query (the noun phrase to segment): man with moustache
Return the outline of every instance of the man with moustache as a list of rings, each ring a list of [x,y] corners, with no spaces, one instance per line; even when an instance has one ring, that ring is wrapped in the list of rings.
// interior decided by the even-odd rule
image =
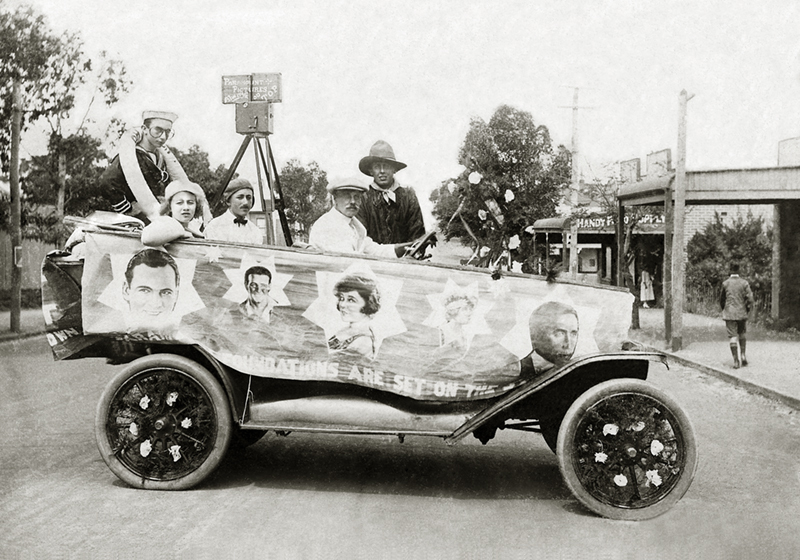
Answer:
[[[365,182],[357,176],[333,181],[326,187],[333,199],[333,207],[312,225],[309,236],[309,242],[311,246],[321,251],[347,253],[358,253],[388,258],[403,256],[411,243],[385,244],[376,243],[367,234],[366,228],[356,217],[363,202],[364,195],[369,189]]]
[[[263,244],[263,234],[256,224],[249,217],[249,213],[253,206],[254,198],[254,189],[250,182],[243,178],[238,178],[231,181],[223,193],[223,197],[228,208],[224,214],[215,218],[208,223],[204,231],[206,239],[212,241],[224,241],[259,245]]]

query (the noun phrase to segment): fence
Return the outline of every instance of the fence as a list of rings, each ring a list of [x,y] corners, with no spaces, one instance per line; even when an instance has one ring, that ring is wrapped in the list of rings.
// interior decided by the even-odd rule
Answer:
[[[48,252],[56,248],[55,244],[49,244],[37,240],[23,239],[22,244],[21,264],[22,272],[22,290],[39,290],[41,281],[41,264],[44,257]],[[7,232],[0,230],[0,292],[8,292],[11,288],[11,278],[12,252],[11,239]]]

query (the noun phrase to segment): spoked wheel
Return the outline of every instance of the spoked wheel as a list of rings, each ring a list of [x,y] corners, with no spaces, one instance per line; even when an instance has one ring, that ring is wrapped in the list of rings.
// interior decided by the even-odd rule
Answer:
[[[626,520],[644,520],[663,514],[679,501],[691,485],[697,464],[697,449],[692,426],[688,418],[675,401],[648,383],[631,379],[615,379],[600,384],[582,394],[570,407],[561,425],[558,437],[557,452],[560,470],[568,487],[580,502],[595,513],[608,518]]]
[[[133,487],[162,490],[178,490],[190,488],[205,479],[217,466],[224,456],[232,437],[232,419],[226,395],[217,380],[204,368],[195,362],[176,355],[158,354],[144,357],[132,362],[112,380],[106,388],[98,405],[95,430],[101,456],[112,471],[122,480]]]

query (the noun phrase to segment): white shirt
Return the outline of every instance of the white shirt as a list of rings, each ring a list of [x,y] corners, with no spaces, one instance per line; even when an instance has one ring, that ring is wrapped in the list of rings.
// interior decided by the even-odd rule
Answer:
[[[228,209],[225,213],[210,221],[206,227],[204,233],[207,240],[212,240],[262,245],[264,240],[262,232],[252,220],[248,219],[246,225],[241,225],[234,222],[236,216]]]
[[[309,235],[309,243],[318,250],[328,252],[353,253],[360,253],[387,258],[396,258],[394,245],[384,245],[376,243],[367,235],[365,226],[356,218],[348,218],[333,207],[319,218],[312,226]]]

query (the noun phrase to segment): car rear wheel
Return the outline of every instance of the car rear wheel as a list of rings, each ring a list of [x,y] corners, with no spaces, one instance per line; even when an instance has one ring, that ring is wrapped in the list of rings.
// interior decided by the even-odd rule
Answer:
[[[691,485],[697,464],[697,450],[693,428],[687,416],[673,399],[646,382],[632,379],[615,379],[600,384],[583,393],[567,411],[558,433],[557,454],[561,473],[567,485],[579,501],[591,511],[608,518],[626,520],[644,520],[663,514],[678,502]]]
[[[124,368],[107,386],[98,405],[95,428],[98,447],[105,464],[123,481],[136,488],[163,490],[181,490],[193,487],[210,475],[224,457],[232,436],[232,419],[226,395],[219,383],[207,369],[186,358],[168,354],[156,354],[137,359]]]

